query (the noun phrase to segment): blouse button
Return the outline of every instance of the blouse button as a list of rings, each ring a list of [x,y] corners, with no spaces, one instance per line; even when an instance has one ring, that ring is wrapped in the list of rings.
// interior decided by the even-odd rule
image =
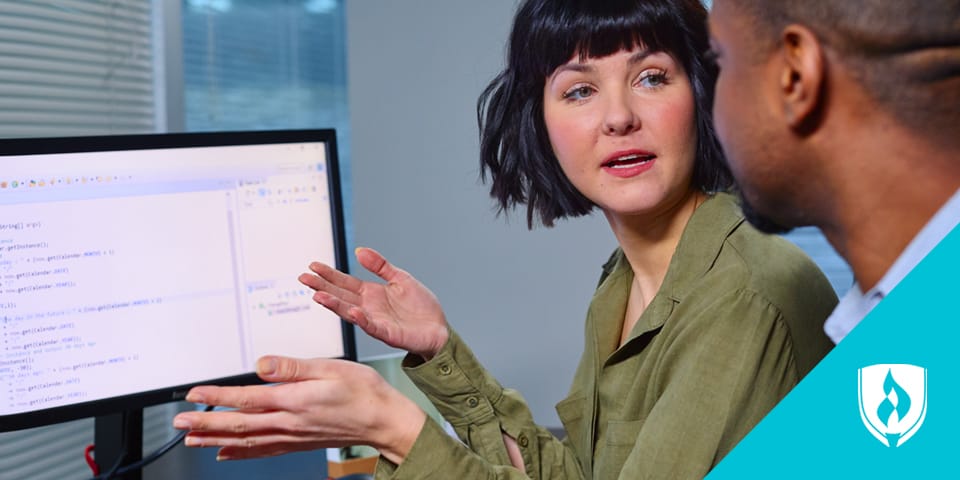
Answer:
[[[528,447],[529,443],[529,441],[526,435],[523,434],[519,435],[519,436],[517,440],[520,447],[524,448]]]
[[[443,364],[439,366],[439,371],[441,375],[448,375],[452,372],[452,368],[448,365],[447,364]]]
[[[467,399],[467,404],[470,408],[474,408],[478,406],[479,404],[479,399],[476,397],[472,396]]]

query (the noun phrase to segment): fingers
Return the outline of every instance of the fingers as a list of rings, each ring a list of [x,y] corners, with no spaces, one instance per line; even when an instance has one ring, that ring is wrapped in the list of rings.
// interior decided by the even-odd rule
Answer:
[[[204,446],[223,445],[200,438],[209,435],[202,438],[215,438],[219,436],[230,437],[271,434],[278,432],[278,426],[284,416],[284,412],[244,411],[216,411],[208,412],[193,411],[179,413],[174,418],[173,424],[175,429],[191,431],[186,440],[186,446]]]
[[[291,444],[298,441],[305,442],[303,437],[295,433],[287,433],[280,431],[256,432],[249,434],[230,434],[229,432],[197,433],[192,432],[185,437],[184,444],[189,447],[233,447],[247,449],[258,447],[266,447],[279,444]]]
[[[245,409],[273,409],[278,407],[278,399],[276,393],[272,387],[264,385],[255,386],[228,387],[206,386],[200,386],[192,388],[184,399],[189,402],[222,407]]]
[[[298,359],[274,356],[266,356],[259,359],[256,366],[257,374],[264,380],[270,382],[290,382],[279,386],[259,385],[230,387],[200,386],[192,388],[185,397],[186,401],[194,403],[245,410],[291,410],[299,408],[297,402],[300,398],[293,397],[285,390],[308,384],[303,382],[310,380],[326,380],[334,388],[342,379],[356,374],[357,370],[368,368],[360,364],[342,360],[318,358],[312,359]],[[315,392],[323,392],[327,389],[317,387],[314,381]]]
[[[356,292],[361,288],[363,282],[359,279],[348,274],[340,271],[326,264],[319,262],[311,262],[309,269],[319,275],[332,284],[340,288],[350,291]]]
[[[316,291],[313,296],[314,300],[340,317],[359,326],[365,330],[367,329],[368,319],[363,309],[355,305],[322,291]]]
[[[258,359],[256,366],[256,372],[263,380],[274,382],[290,382],[328,378],[335,375],[339,372],[342,361],[326,359],[303,359],[275,356],[265,356]]]
[[[289,403],[279,389],[268,385],[254,385],[233,387],[201,386],[192,388],[185,398],[187,402],[246,410],[270,410],[287,408]],[[320,359],[300,359],[272,356],[260,358],[256,366],[257,374],[264,380],[270,382],[289,382],[313,379],[322,379],[336,374],[339,369],[335,366],[338,360]]]
[[[360,247],[355,250],[355,254],[358,261],[363,267],[387,282],[391,282],[399,280],[401,276],[406,273],[402,270],[398,269],[391,264],[378,252],[370,248]]]
[[[348,303],[325,292],[317,292],[313,295],[313,300],[330,310],[343,319],[359,327],[370,336],[381,340],[390,343],[388,336],[385,336],[385,329],[384,325],[371,320],[364,309]]]
[[[339,287],[329,282],[324,276],[330,268],[324,264],[314,263],[309,267],[319,274],[313,275],[305,273],[297,277],[300,282],[314,290],[313,300],[320,304],[342,318],[362,326],[366,318],[362,310],[357,306],[362,300],[358,292]],[[350,288],[359,288],[359,286],[352,284],[352,280],[358,280],[351,277]]]
[[[362,282],[358,279],[342,273],[324,264],[314,262],[308,267],[317,274],[313,275],[306,273],[302,274],[298,277],[298,281],[308,287],[318,292],[325,292],[354,304],[359,303],[360,299],[360,290],[362,287]],[[334,272],[344,278],[335,278]]]
[[[289,453],[315,450],[321,448],[338,447],[342,446],[335,443],[304,443],[295,439],[288,441],[281,441],[277,443],[271,443],[263,444],[267,441],[263,439],[252,439],[253,445],[240,447],[236,446],[227,446],[220,449],[217,455],[217,461],[237,460],[263,458],[281,455]]]
[[[175,417],[174,424],[176,428],[183,429],[192,428],[183,443],[189,447],[221,447],[217,460],[225,460],[268,457],[298,451],[312,450],[326,447],[329,442],[333,447],[334,441],[322,442],[303,432],[289,430],[282,425],[290,425],[291,416],[284,412],[271,412],[247,413],[235,412],[186,412]]]

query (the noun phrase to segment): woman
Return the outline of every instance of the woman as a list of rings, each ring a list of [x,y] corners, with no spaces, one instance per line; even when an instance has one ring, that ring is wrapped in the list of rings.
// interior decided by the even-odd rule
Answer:
[[[277,371],[296,367],[301,372],[264,375],[270,381],[306,380],[276,388],[196,389],[192,395],[211,403],[245,407],[239,412],[213,414],[191,413],[182,427],[193,428],[187,443],[222,446],[226,458],[244,458],[353,442],[371,444],[384,454],[377,474],[393,478],[701,478],[824,356],[831,346],[819,327],[837,300],[825,278],[802,253],[783,239],[762,235],[747,225],[727,190],[731,181],[713,134],[710,113],[715,72],[701,54],[707,50],[706,12],[698,0],[624,0],[618,1],[528,0],[520,7],[514,23],[507,66],[480,97],[481,159],[493,196],[503,210],[526,204],[528,225],[602,211],[620,245],[605,266],[588,313],[585,347],[569,396],[556,407],[568,435],[561,441],[536,425],[519,394],[501,387],[482,367],[447,323],[438,301],[425,287],[371,249],[357,249],[358,262],[388,283],[364,282],[317,263],[300,280],[317,291],[313,299],[382,341],[412,353],[405,360],[407,372],[453,426],[466,446],[448,437],[419,411],[366,371],[332,361],[298,362],[269,358]],[[345,384],[356,393],[332,395],[322,381],[358,374]]]

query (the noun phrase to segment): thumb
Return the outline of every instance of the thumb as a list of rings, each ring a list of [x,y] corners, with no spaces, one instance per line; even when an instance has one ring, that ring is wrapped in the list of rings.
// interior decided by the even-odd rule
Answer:
[[[399,280],[402,270],[396,268],[390,263],[377,251],[369,248],[360,247],[355,250],[356,257],[361,266],[382,279],[388,282]]]
[[[256,372],[261,379],[270,382],[288,382],[318,378],[320,375],[320,365],[314,364],[320,359],[300,359],[276,356],[265,356],[258,359],[256,366]]]

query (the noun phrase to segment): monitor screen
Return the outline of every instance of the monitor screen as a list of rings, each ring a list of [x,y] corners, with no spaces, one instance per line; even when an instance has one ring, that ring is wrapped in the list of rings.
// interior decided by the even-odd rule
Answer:
[[[2,432],[182,399],[189,387],[198,384],[238,384],[258,382],[253,372],[256,359],[265,354],[305,357],[356,358],[352,327],[313,301],[311,291],[296,280],[314,260],[347,269],[334,130],[275,131],[0,140],[0,428]]]

